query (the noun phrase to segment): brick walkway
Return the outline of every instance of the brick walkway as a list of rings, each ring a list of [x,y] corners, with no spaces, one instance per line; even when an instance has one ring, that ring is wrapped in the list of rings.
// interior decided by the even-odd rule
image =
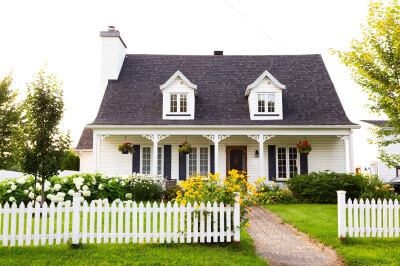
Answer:
[[[246,229],[255,242],[257,254],[267,260],[272,265],[305,265],[309,266],[332,265],[340,265],[337,260],[335,260],[333,256],[327,254],[303,237],[289,229],[286,225],[282,224],[279,220],[263,208],[258,206],[255,206],[252,211],[250,221],[251,227]]]

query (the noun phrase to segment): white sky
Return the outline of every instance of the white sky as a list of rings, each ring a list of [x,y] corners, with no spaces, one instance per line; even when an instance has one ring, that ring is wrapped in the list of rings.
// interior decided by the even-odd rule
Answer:
[[[56,73],[63,84],[66,111],[61,128],[71,131],[71,137],[75,146],[85,125],[93,121],[97,113],[100,64],[100,42],[99,31],[107,29],[108,24],[116,26],[128,48],[127,53],[150,54],[200,54],[211,55],[214,50],[223,50],[225,55],[306,54],[322,54],[329,72],[348,116],[354,123],[361,119],[373,119],[378,117],[363,107],[367,99],[366,95],[350,78],[349,72],[345,66],[341,65],[336,57],[329,54],[328,48],[347,50],[352,38],[361,38],[360,24],[364,22],[367,14],[369,0],[315,0],[279,0],[243,1],[237,0],[175,1],[117,1],[4,1],[0,3],[0,23],[2,27],[0,35],[0,78],[4,77],[12,68],[14,77],[13,87],[18,89],[23,94],[33,75],[47,62],[49,72]],[[363,138],[355,136],[356,163],[365,161],[367,153],[359,148]]]

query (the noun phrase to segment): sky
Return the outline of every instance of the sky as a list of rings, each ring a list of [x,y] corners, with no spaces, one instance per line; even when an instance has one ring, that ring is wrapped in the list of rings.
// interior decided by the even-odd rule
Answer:
[[[63,81],[65,112],[61,126],[62,130],[70,130],[73,146],[75,146],[85,125],[92,122],[96,116],[99,104],[98,98],[100,66],[100,41],[99,32],[106,30],[109,25],[115,26],[128,47],[127,54],[179,54],[212,55],[214,50],[223,50],[225,55],[313,54],[322,54],[323,58],[341,101],[349,118],[354,122],[363,119],[377,119],[377,114],[371,114],[364,106],[367,102],[367,96],[351,79],[349,70],[340,63],[336,56],[330,55],[329,48],[346,51],[350,46],[350,40],[361,36],[360,24],[365,22],[369,0],[302,0],[267,0],[255,1],[225,0],[181,1],[177,0],[161,1],[148,0],[144,1],[73,1],[22,1],[1,1],[0,6],[2,13],[0,20],[1,29],[0,46],[0,79],[12,70],[14,79],[13,88],[19,89],[21,100],[26,92],[26,83],[32,82],[32,77],[46,64],[49,72],[57,74],[59,80]],[[356,164],[366,164],[368,153],[361,149],[355,149]],[[364,133],[355,133],[355,146],[366,145]]]

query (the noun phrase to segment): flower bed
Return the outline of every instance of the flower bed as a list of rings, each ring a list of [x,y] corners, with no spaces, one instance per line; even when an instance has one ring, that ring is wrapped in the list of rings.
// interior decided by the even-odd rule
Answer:
[[[132,200],[137,201],[160,200],[164,193],[164,179],[160,176],[138,174],[134,174],[129,176],[109,175],[97,172],[93,174],[75,174],[71,176],[61,178],[57,177],[53,177],[50,181],[45,181],[44,194],[48,203],[52,202],[56,203],[71,200],[73,193],[80,192],[85,200],[89,203],[93,200],[112,201],[121,201]],[[0,184],[0,205],[9,202],[18,204],[21,202],[27,203],[34,200],[34,177],[30,176],[21,176],[23,177],[3,180]],[[37,194],[36,201],[40,202],[41,184],[36,182]]]

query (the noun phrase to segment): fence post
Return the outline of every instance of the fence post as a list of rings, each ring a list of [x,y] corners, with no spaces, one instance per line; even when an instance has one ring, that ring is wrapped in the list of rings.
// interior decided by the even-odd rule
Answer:
[[[346,191],[337,191],[337,196],[338,216],[338,238],[341,239],[346,237],[346,200],[345,202]]]
[[[234,235],[234,242],[237,246],[240,242],[240,203],[239,205],[240,193],[238,192],[234,192],[235,194],[235,201],[233,213],[233,217]]]
[[[72,244],[79,244],[80,240],[79,238],[80,226],[80,207],[81,203],[80,202],[81,198],[81,194],[79,193],[74,193],[73,196],[73,208],[72,213],[73,211],[72,222]]]

